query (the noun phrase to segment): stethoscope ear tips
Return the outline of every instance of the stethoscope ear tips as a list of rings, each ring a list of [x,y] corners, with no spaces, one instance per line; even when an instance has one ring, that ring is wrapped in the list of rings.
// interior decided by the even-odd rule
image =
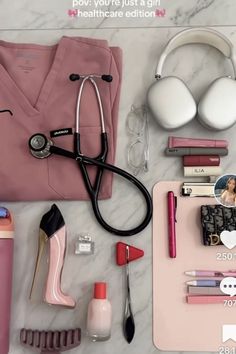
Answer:
[[[80,79],[80,75],[78,74],[76,74],[72,73],[71,75],[70,73],[69,79],[72,81],[76,81]]]
[[[113,78],[111,75],[103,75],[101,76],[102,80],[103,80],[107,82],[112,82]]]
[[[108,82],[112,82],[113,78],[112,75],[107,75],[105,74],[100,76],[94,75],[88,75],[88,77],[96,77],[100,78],[104,81]],[[80,76],[82,75],[72,73],[71,75],[70,73],[69,79],[72,81],[76,81],[80,79],[81,77],[84,78],[84,76]]]

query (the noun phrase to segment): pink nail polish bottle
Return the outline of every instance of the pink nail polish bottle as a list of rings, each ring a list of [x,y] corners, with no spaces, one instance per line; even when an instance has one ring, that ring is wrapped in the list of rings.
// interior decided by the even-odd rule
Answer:
[[[111,303],[107,300],[106,291],[106,283],[99,282],[94,284],[94,298],[90,302],[88,307],[87,324],[87,332],[92,341],[96,342],[97,341],[105,341],[109,339],[111,335],[111,328],[112,312]]]

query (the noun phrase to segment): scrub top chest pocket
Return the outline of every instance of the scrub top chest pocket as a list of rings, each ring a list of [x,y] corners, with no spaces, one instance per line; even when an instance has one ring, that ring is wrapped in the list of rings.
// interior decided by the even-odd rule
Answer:
[[[58,194],[58,198],[77,200],[88,200],[89,198],[88,194],[84,185],[81,173],[75,160],[70,159],[66,159],[60,156],[52,155],[47,159],[48,167],[48,185]],[[101,129],[100,125],[95,127],[80,127],[81,147],[82,153],[91,157],[97,157],[101,150]],[[99,196],[102,200],[111,197],[112,187],[112,174],[108,172],[103,173],[101,189]],[[66,135],[51,138],[55,144],[66,150],[73,151],[74,137],[73,135]],[[96,175],[96,167],[88,166],[88,169],[91,181],[94,182]],[[108,129],[107,131],[109,146],[111,147],[110,151],[113,151],[113,139]],[[48,131],[43,133],[48,136]],[[110,156],[110,160],[112,160],[114,156]]]
[[[111,125],[111,109],[108,101],[105,105],[100,90],[107,99],[110,89],[109,85],[113,78],[111,75],[100,75],[94,74],[85,76],[71,73],[69,78],[74,87],[74,91],[76,91],[76,105],[74,121],[74,133],[72,139],[70,134],[57,138],[56,145],[65,150],[75,152],[75,141],[82,154],[96,159],[100,155],[103,148],[102,133],[108,133]],[[48,164],[49,174],[49,184],[52,189],[58,193],[60,197],[67,199],[74,199],[87,200],[89,197],[85,184],[83,182],[83,177],[76,161],[69,161],[54,155],[50,157]],[[111,173],[104,173],[101,179],[101,188],[99,192],[99,197],[104,199],[111,197],[111,190],[112,178]],[[88,172],[93,186],[96,180],[97,171],[97,167],[88,166]],[[110,136],[109,142],[108,159],[113,162],[114,143]],[[103,81],[107,81],[105,87],[103,87]],[[63,163],[63,169],[61,169],[60,163]],[[63,188],[60,186],[63,180]],[[77,142],[78,137],[80,141]]]

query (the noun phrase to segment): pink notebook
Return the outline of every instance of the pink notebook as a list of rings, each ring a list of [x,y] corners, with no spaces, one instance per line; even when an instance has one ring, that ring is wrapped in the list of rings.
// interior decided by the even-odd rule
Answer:
[[[220,347],[236,347],[236,343],[231,340],[223,343],[223,325],[236,325],[236,307],[226,307],[222,304],[187,304],[185,297],[187,293],[185,282],[194,279],[185,275],[184,271],[201,269],[210,270],[228,270],[236,269],[236,248],[229,250],[224,246],[209,247],[202,244],[202,232],[200,222],[200,206],[206,204],[216,204],[215,198],[200,198],[180,197],[181,182],[174,182],[160,182],[155,185],[153,192],[154,213],[153,220],[153,340],[156,347],[161,350],[168,351],[183,351],[218,352]],[[173,191],[178,198],[176,231],[177,235],[177,259],[169,259],[168,248],[167,215],[167,191]],[[235,254],[234,260],[230,261],[217,260],[217,253],[224,252]]]

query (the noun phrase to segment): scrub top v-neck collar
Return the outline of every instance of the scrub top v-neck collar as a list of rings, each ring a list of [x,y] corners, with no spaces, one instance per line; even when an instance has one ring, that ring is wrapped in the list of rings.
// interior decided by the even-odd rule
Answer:
[[[45,79],[42,86],[37,100],[35,104],[36,105],[32,105],[27,97],[16,83],[13,78],[9,74],[2,64],[0,64],[0,82],[3,86],[3,90],[7,88],[9,92],[14,99],[29,116],[41,114],[43,110],[50,93],[53,88],[53,86],[63,60],[66,50],[69,38],[64,36],[59,40],[58,44],[50,46],[51,45],[27,44],[20,44],[3,41],[0,41],[0,46],[18,49],[33,49],[42,50],[55,49],[55,53],[54,57],[53,62]]]

